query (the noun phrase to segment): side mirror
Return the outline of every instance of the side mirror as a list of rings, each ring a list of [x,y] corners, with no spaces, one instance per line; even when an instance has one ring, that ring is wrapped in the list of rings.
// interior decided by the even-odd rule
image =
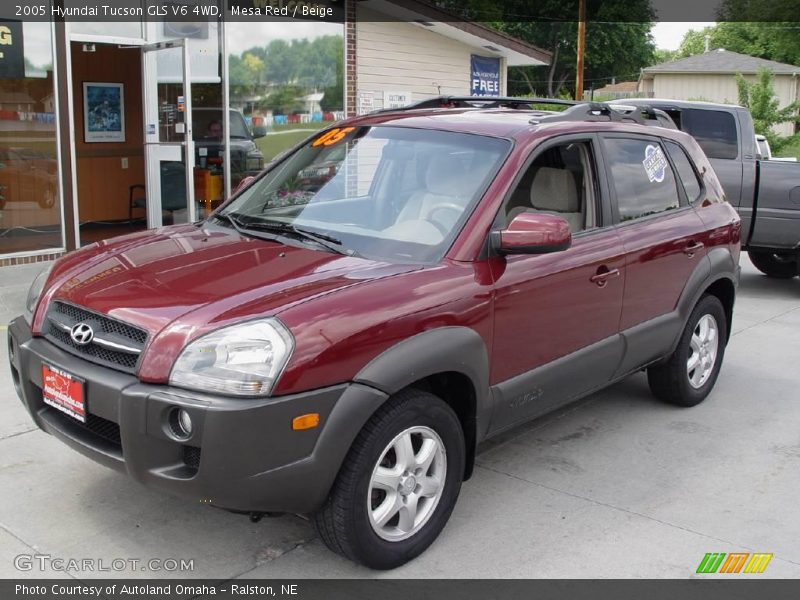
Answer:
[[[562,217],[555,215],[543,213],[521,213],[514,218],[504,231],[500,231],[497,235],[498,239],[495,246],[500,254],[539,254],[563,251],[571,246],[572,238],[569,223]]]
[[[264,137],[267,135],[267,127],[264,125],[253,126],[252,134],[252,138],[256,139]]]

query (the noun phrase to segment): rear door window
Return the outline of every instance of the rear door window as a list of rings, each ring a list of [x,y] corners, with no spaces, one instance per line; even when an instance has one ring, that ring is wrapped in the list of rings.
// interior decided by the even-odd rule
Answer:
[[[612,181],[616,194],[619,222],[625,222],[661,213],[679,208],[680,204],[675,176],[660,142],[648,139],[620,138],[605,138],[604,143]]]
[[[693,136],[709,158],[728,159],[735,159],[738,155],[738,140],[735,120],[732,114],[723,111],[690,109],[686,109],[681,112],[680,128]]]

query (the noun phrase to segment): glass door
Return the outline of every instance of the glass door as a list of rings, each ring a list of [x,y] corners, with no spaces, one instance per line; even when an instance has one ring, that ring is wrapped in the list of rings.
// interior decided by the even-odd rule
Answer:
[[[177,39],[143,46],[143,76],[145,140],[145,156],[147,173],[146,202],[148,227],[159,227],[163,225],[191,222],[197,220],[197,209],[194,199],[194,177],[195,151],[192,136],[192,115],[191,80],[188,39]]]

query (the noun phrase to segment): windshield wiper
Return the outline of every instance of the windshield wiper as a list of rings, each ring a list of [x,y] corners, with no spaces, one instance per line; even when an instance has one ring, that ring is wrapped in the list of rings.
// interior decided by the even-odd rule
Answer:
[[[249,230],[243,226],[243,224],[230,213],[217,213],[213,217],[231,225],[240,235],[269,241],[278,241],[275,236],[267,236],[259,235],[257,232]]]
[[[232,226],[238,233],[242,234],[243,231],[239,223],[231,214],[227,213],[217,213],[213,215],[215,219],[220,220],[226,222]]]
[[[273,221],[262,221],[260,222],[248,222],[244,227],[265,231],[272,231],[302,239],[309,240],[335,253],[349,256],[353,256],[356,252],[342,248],[342,241],[332,236],[326,234],[310,231],[306,229],[296,227],[288,223],[277,222]]]

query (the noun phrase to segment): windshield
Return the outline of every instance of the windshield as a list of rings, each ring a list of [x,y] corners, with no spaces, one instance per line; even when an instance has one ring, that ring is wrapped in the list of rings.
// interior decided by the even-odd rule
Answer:
[[[275,225],[299,229],[323,235],[339,244],[343,251],[374,259],[401,262],[431,262],[441,259],[510,149],[510,141],[485,136],[430,130],[379,126],[333,128],[314,137],[248,188],[221,212],[234,219],[243,230]]]

